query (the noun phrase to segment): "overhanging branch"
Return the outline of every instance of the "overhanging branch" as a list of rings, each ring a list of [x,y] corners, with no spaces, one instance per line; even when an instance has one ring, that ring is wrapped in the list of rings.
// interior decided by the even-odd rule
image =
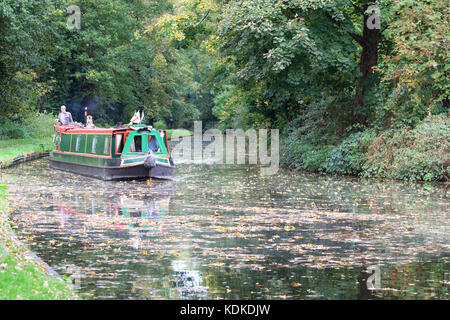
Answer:
[[[352,38],[362,46],[364,46],[364,41],[362,36],[354,33],[348,32],[347,32]]]
[[[346,31],[342,24],[341,25],[340,21],[336,21],[328,12],[325,12],[325,16],[333,23],[337,25],[337,26],[345,31],[357,42],[362,46],[364,45],[364,41],[362,36],[352,32]]]

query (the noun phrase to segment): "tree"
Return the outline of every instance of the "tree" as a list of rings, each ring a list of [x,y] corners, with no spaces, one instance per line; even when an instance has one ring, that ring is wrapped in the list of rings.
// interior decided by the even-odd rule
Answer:
[[[446,1],[414,1],[402,0],[396,2],[392,8],[394,13],[389,26],[386,30],[386,36],[392,43],[390,52],[384,56],[377,70],[382,76],[383,89],[387,92],[387,96],[377,111],[379,119],[388,119],[390,123],[412,126],[429,115],[436,114],[449,111],[450,104],[449,99],[450,87],[448,65],[450,22],[450,10]]]
[[[21,111],[28,111],[31,105],[35,105],[38,98],[48,90],[48,83],[38,81],[40,74],[46,69],[50,67],[49,63],[51,58],[47,53],[51,45],[52,32],[46,28],[46,19],[49,13],[49,1],[27,0],[3,0],[0,4],[0,116],[11,116]]]
[[[220,8],[218,1],[210,0],[175,0],[171,9],[155,19],[148,25],[146,33],[150,42],[154,43],[160,55],[160,60],[164,60],[165,67],[160,69],[155,78],[156,84],[155,90],[159,92],[158,96],[166,101],[158,104],[168,106],[163,120],[172,125],[176,123],[188,126],[192,125],[192,120],[199,119],[204,121],[206,126],[211,125],[216,119],[212,113],[214,96],[212,92],[214,87],[213,73],[217,56],[211,45],[211,40],[215,35],[219,18]]]
[[[143,108],[150,99],[150,88],[153,71],[151,64],[154,55],[150,44],[142,36],[146,16],[141,14],[145,9],[140,1],[129,2],[122,0],[100,1],[82,0],[77,3],[81,10],[81,29],[68,29],[67,24],[68,16],[66,10],[71,2],[66,0],[57,2],[54,8],[51,25],[56,31],[57,35],[55,46],[56,50],[51,69],[43,76],[46,81],[53,80],[56,84],[42,102],[42,109],[56,111],[61,104],[66,104],[73,112],[77,120],[82,121],[83,107],[87,106],[96,119],[105,122],[121,121],[132,113],[134,109]]]
[[[260,113],[282,125],[296,117],[308,104],[315,103],[332,97],[330,106],[342,105],[349,102],[352,90],[347,89],[352,87],[357,77],[358,48],[351,35],[356,35],[357,31],[352,20],[353,9],[347,1],[324,1],[312,2],[306,1],[259,0],[255,1],[233,1],[226,7],[221,24],[220,35],[223,41],[223,51],[236,63],[238,80],[245,89],[258,87],[262,88],[261,96],[254,103],[251,111]],[[338,29],[337,24],[343,25]]]
[[[347,32],[355,42],[359,44],[361,53],[359,59],[359,67],[360,75],[357,82],[355,97],[352,104],[354,109],[353,114],[355,122],[361,124],[366,124],[368,114],[363,111],[367,107],[365,101],[367,82],[374,73],[374,67],[378,64],[379,50],[379,45],[382,40],[381,21],[381,9],[376,5],[377,1],[360,0],[362,1],[350,1],[351,7],[347,10],[344,9],[343,12],[347,11],[349,19],[344,20],[344,24],[351,25],[348,27],[342,26],[339,19],[335,19],[328,13],[326,13],[327,17],[334,21],[338,26],[350,31]],[[362,18],[362,35],[352,30],[357,30],[361,27],[354,25]],[[379,3],[384,2],[379,0]]]

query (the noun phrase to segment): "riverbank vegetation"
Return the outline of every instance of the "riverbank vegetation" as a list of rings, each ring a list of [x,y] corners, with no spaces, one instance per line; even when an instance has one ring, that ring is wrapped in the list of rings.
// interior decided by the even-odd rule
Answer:
[[[46,112],[55,115],[64,103],[77,121],[83,121],[83,108],[87,105],[97,124],[127,123],[136,108],[144,110],[148,123],[163,128],[192,128],[192,120],[203,120],[203,128],[279,128],[282,139],[281,161],[285,167],[315,172],[413,180],[444,181],[449,180],[449,76],[448,72],[449,33],[449,9],[445,1],[335,0],[311,1],[289,0],[253,0],[233,1],[211,0],[115,0],[103,1],[81,0],[4,0],[0,5],[0,92],[0,128],[20,137],[22,115]],[[73,4],[79,5],[81,29],[69,28],[67,8]]]
[[[6,118],[0,120],[0,168],[9,166],[19,157],[23,156],[25,157],[30,154],[38,154],[43,153],[52,149],[53,145],[52,139],[54,119],[52,115],[44,113],[31,113],[22,118],[17,118],[12,121]]]
[[[6,186],[0,185],[0,300],[11,299],[37,300],[52,299],[76,299],[78,298],[73,289],[64,281],[49,275],[45,271],[38,261],[30,255],[28,249],[20,242],[16,240],[12,232],[11,222],[6,214]]]

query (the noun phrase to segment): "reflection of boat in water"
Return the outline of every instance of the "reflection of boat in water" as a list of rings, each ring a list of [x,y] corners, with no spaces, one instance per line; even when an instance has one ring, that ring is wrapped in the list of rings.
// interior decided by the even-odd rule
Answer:
[[[161,231],[164,227],[169,211],[170,195],[157,198],[135,199],[129,196],[123,195],[119,196],[117,200],[106,199],[101,202],[94,198],[83,196],[78,196],[59,198],[54,198],[53,210],[60,216],[61,226],[64,227],[74,217],[78,220],[82,221],[84,227],[96,229],[105,229],[120,233],[127,233],[135,237],[139,237],[141,233],[154,232]],[[76,223],[71,223],[71,227],[75,224]]]
[[[133,230],[135,228],[139,228],[146,232],[157,232],[162,230],[169,212],[169,207],[170,197],[160,199],[145,203],[140,200],[134,200],[121,196],[119,206],[116,205],[114,209],[114,215],[117,216],[119,215],[130,220],[134,218],[140,218],[141,222],[134,221],[127,225],[130,233],[137,235],[139,235],[139,229]]]

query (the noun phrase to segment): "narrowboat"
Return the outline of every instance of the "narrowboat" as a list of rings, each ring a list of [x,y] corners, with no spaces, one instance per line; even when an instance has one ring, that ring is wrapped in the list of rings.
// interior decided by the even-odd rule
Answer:
[[[166,132],[162,130],[156,130],[150,126],[142,124],[134,124],[112,128],[98,128],[94,126],[84,126],[80,124],[57,125],[55,127],[54,143],[56,148],[50,153],[50,167],[56,169],[107,180],[138,179],[144,178],[171,179],[175,167],[170,153],[168,140]]]

